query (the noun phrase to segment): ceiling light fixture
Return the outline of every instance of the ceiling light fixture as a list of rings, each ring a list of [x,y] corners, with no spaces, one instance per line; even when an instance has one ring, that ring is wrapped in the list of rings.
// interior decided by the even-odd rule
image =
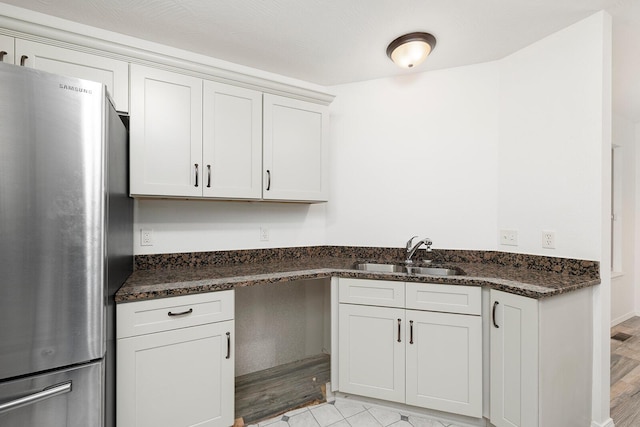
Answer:
[[[432,34],[421,32],[415,32],[400,36],[391,42],[387,48],[386,52],[388,57],[397,65],[404,68],[411,68],[418,65],[423,62],[430,53],[435,47],[436,43],[436,39]]]

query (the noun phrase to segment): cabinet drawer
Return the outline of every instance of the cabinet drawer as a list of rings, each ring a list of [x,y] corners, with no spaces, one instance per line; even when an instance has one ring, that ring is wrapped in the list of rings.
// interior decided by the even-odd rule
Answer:
[[[356,304],[404,308],[405,298],[405,287],[404,282],[358,279],[341,278],[339,281],[339,302]]]
[[[417,283],[406,283],[406,308],[411,309],[466,314],[481,315],[481,287]]]
[[[234,295],[233,290],[215,292],[127,303],[117,304],[117,338],[123,338],[205,324],[234,319]]]

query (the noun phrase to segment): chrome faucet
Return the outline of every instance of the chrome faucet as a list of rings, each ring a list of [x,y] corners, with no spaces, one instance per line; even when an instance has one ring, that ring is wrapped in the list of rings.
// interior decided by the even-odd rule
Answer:
[[[426,247],[427,253],[431,251],[432,242],[430,238],[425,238],[419,241],[414,245],[412,247],[413,240],[419,236],[414,236],[406,242],[406,257],[405,264],[412,264],[413,262],[412,258],[416,251],[424,244]]]

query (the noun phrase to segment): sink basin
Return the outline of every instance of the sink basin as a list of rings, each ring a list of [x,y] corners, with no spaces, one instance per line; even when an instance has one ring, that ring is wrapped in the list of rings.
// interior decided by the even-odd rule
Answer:
[[[394,272],[407,273],[405,266],[396,264],[372,263],[358,263],[354,265],[354,269],[373,272]]]
[[[461,275],[462,271],[458,269],[453,268],[435,267],[427,267],[411,266],[406,268],[407,274],[429,275],[448,276]]]
[[[402,273],[418,275],[426,275],[449,276],[461,275],[464,274],[461,269],[431,266],[426,267],[422,266],[406,266],[401,264],[385,263],[357,263],[354,265],[354,269],[371,272],[383,272]]]

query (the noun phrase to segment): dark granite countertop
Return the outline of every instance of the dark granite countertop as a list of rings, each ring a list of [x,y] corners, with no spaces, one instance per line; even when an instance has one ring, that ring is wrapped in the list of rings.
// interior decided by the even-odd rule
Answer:
[[[236,287],[276,283],[298,280],[342,277],[475,286],[485,286],[511,293],[539,299],[599,284],[599,263],[592,261],[547,257],[486,251],[435,250],[431,253],[422,252],[416,256],[416,263],[423,263],[430,258],[432,266],[452,267],[462,269],[464,274],[453,276],[413,275],[402,273],[385,273],[360,271],[354,269],[355,262],[372,261],[386,262],[402,259],[402,250],[394,248],[313,247],[235,251],[225,251],[205,253],[136,256],[136,269],[115,296],[117,303],[232,289]]]

